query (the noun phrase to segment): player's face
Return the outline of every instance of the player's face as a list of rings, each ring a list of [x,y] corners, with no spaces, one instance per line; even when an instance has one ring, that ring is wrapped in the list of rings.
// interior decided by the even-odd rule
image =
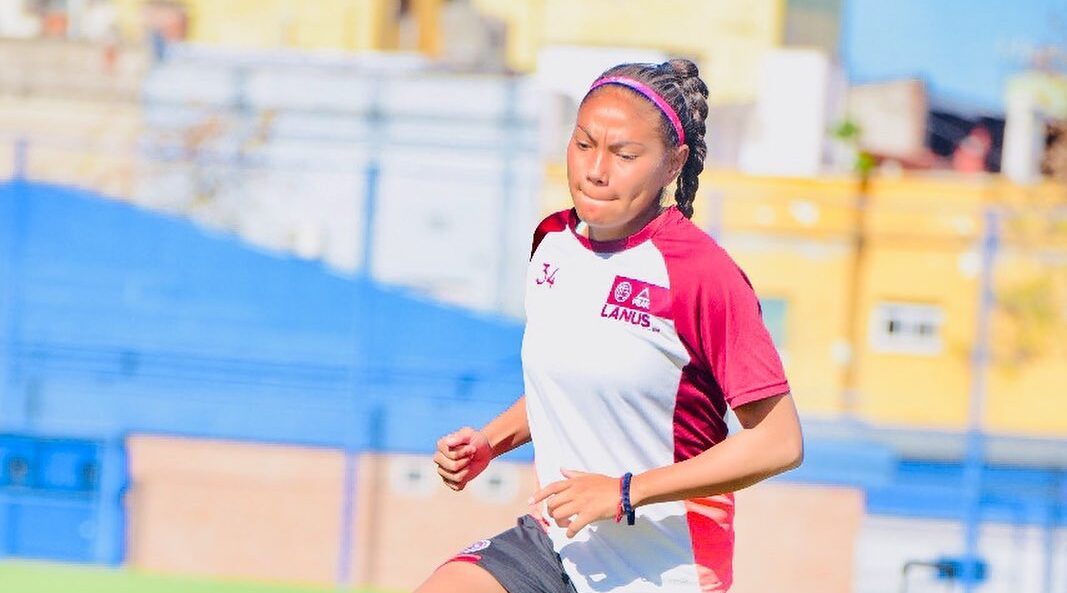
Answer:
[[[590,238],[601,241],[625,238],[639,230],[659,213],[659,198],[662,188],[676,177],[688,154],[688,147],[667,147],[661,135],[659,110],[628,90],[608,87],[599,91],[585,101],[578,113],[576,126],[567,149],[567,165],[569,189],[579,218],[589,225]]]

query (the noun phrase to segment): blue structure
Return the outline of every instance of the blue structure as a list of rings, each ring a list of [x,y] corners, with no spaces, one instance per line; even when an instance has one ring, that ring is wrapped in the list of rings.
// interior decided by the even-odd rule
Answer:
[[[356,450],[430,451],[438,436],[461,425],[487,421],[521,393],[520,324],[433,303],[409,293],[334,274],[318,264],[254,250],[230,236],[215,236],[189,223],[147,212],[88,192],[15,180],[0,187],[0,436],[0,463],[13,467],[0,482],[0,553],[113,563],[121,561],[122,520],[119,502],[126,475],[121,446],[124,434],[144,432],[330,446]],[[74,542],[73,532],[85,536],[77,546],[50,547],[25,539]]]
[[[72,189],[17,182],[0,186],[0,220],[4,221],[6,320],[3,327],[9,356],[6,381],[0,405],[0,429],[13,432],[95,438],[141,431],[363,448],[376,445],[395,450],[426,450],[421,437],[453,426],[457,419],[477,423],[522,393],[518,353],[522,329],[515,321],[481,316],[421,299],[412,294],[337,275],[312,262],[255,251],[231,236],[215,236],[187,222],[142,211],[128,205]],[[364,421],[378,407],[385,409],[386,443],[372,443]]]
[[[120,495],[125,489],[125,462],[120,442],[33,438],[0,434],[0,556],[18,556],[116,564],[123,559],[122,537],[125,527]]]

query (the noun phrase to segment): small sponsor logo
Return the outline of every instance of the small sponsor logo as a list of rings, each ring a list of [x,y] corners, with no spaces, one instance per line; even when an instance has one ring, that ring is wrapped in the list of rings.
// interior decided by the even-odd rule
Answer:
[[[623,281],[617,283],[614,289],[613,294],[615,301],[619,303],[625,303],[632,293],[632,286],[628,281]]]
[[[649,287],[646,287],[636,295],[631,302],[636,307],[647,310],[650,308],[651,302],[650,291]]]
[[[547,284],[551,287],[554,286],[556,273],[558,272],[558,267],[553,268],[551,264],[545,261],[543,264],[542,276],[536,279],[536,284],[539,285]]]
[[[487,548],[491,545],[491,540],[484,539],[475,542],[459,552],[459,555],[469,555],[483,550]]]

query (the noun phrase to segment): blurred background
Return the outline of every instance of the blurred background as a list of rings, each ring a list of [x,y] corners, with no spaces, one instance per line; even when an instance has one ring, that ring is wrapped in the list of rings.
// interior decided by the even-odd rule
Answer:
[[[691,58],[711,88],[708,160],[693,219],[731,252],[752,279],[789,376],[807,433],[804,467],[739,494],[735,591],[1067,593],[1067,6],[1064,0],[977,1],[749,0],[0,0],[0,592],[409,591],[452,552],[512,525],[535,486],[528,446],[498,461],[463,494],[441,487],[429,456],[439,435],[488,421],[521,393],[522,285],[533,228],[544,215],[569,205],[563,158],[577,105],[594,76],[615,62]]]

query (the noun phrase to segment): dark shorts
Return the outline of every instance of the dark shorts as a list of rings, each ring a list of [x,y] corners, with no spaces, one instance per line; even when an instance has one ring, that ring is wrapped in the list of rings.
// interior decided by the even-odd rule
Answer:
[[[544,529],[533,516],[526,515],[518,519],[516,527],[503,532],[490,539],[476,542],[462,551],[450,560],[471,562],[485,569],[510,593],[576,593],[570,578],[565,573],[559,555],[555,553],[553,546]]]

